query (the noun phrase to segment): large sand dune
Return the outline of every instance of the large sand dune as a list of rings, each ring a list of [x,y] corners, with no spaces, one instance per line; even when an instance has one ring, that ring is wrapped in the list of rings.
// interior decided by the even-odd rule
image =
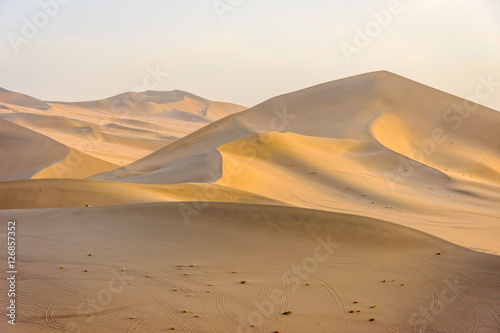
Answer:
[[[176,202],[90,208],[11,211],[0,212],[3,227],[7,218],[15,217],[22,228],[24,242],[19,250],[19,270],[25,278],[18,282],[21,291],[18,327],[7,332],[26,331],[50,332],[61,330],[116,332],[166,331],[173,327],[182,332],[410,332],[497,332],[500,319],[498,306],[499,296],[500,257],[468,250],[415,230],[378,220],[349,215],[285,207],[221,203],[212,203],[199,215],[186,224]]]
[[[388,72],[376,72],[327,83],[274,98],[247,110],[222,119],[127,166],[91,177],[100,180],[170,184],[176,179],[186,182],[212,181],[220,176],[217,183],[302,207],[347,212],[384,219],[408,225],[462,245],[491,252],[500,251],[499,238],[500,166],[500,113]],[[208,153],[217,148],[222,155],[223,166],[219,172],[219,156]],[[214,200],[206,194],[205,201]]]
[[[47,102],[49,109],[5,103],[0,112],[0,182],[0,216],[4,238],[7,219],[17,219],[19,226],[20,309],[19,331],[118,332],[165,331],[174,327],[181,332],[497,332],[500,325],[500,258],[496,255],[500,249],[500,113],[386,71],[345,78],[273,98],[249,109],[226,103],[212,102],[183,91],[128,93],[97,101],[73,103]]]

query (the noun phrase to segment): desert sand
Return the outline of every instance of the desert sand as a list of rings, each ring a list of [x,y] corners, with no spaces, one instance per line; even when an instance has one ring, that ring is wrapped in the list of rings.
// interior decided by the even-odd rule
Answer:
[[[199,332],[499,332],[500,322],[500,130],[500,113],[383,70],[338,80],[276,97],[248,109],[231,103],[213,102],[183,91],[127,93],[102,100],[76,103],[48,102],[4,90],[0,90],[0,235],[5,240],[8,220],[17,220],[18,317],[15,329],[1,321],[2,332],[159,332],[169,330]]]

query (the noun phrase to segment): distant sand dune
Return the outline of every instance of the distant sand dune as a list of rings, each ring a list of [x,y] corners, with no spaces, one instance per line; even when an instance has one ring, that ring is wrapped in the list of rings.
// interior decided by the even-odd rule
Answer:
[[[218,119],[245,109],[245,107],[229,103],[211,101],[186,92],[177,91],[150,91],[139,93],[124,93],[104,100],[85,102],[42,102],[25,95],[11,92],[0,93],[0,105],[5,102],[5,107],[0,108],[0,118],[4,119],[38,132],[80,152],[119,166],[131,163]],[[94,174],[110,169],[93,167]]]

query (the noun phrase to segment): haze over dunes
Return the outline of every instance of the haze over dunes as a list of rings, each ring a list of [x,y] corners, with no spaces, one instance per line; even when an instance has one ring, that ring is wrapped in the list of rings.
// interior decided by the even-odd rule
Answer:
[[[43,102],[17,93],[0,93],[0,214],[3,225],[11,217],[23,227],[24,244],[19,249],[19,269],[28,278],[20,283],[19,330],[49,332],[74,326],[83,332],[98,328],[104,332],[177,330],[191,332],[496,332],[500,326],[500,257],[496,255],[500,249],[500,113],[389,72],[378,71],[330,82],[275,97],[248,109],[231,103],[213,102],[183,91],[125,93],[106,99],[87,102]],[[117,281],[123,281],[119,292],[108,287]],[[98,303],[104,292],[112,296],[110,301]],[[93,297],[99,305],[92,308],[86,302]]]

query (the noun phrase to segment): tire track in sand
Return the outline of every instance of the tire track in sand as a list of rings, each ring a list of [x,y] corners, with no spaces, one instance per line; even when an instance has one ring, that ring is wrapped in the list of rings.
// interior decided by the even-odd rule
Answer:
[[[137,322],[136,322],[131,326],[127,332],[128,333],[135,333],[140,329],[143,324],[147,323],[147,321],[152,315],[158,311],[158,310],[151,311],[151,312],[146,315],[143,315],[141,311],[137,308],[133,310],[133,313],[139,318]],[[150,327],[153,329],[151,326]]]
[[[62,328],[62,326],[60,322],[59,322],[54,314],[55,309],[60,302],[68,296],[61,296],[57,298],[56,298],[47,308],[45,312],[45,320],[49,325],[50,326],[57,329]]]
[[[232,282],[231,282],[222,287],[220,291],[217,294],[216,300],[217,302],[217,307],[219,311],[223,317],[226,322],[234,328],[238,330],[241,323],[234,319],[227,308],[226,300],[225,299],[227,293],[227,289],[236,283]]]
[[[348,326],[345,306],[341,298],[334,288],[327,282],[317,277],[311,276],[309,277],[311,278],[319,283],[325,288],[333,300],[335,304],[334,308],[336,308],[338,315],[338,324],[336,319],[334,327],[336,327],[335,332],[348,332]]]
[[[187,323],[185,318],[182,318],[176,314],[176,311],[169,306],[169,304],[165,303],[158,290],[148,278],[142,278],[144,285],[148,287],[155,302],[158,307],[157,311],[159,310],[167,316],[174,324],[182,329],[187,332],[198,332],[201,328],[196,324],[198,330],[193,331],[189,328],[189,324]],[[178,302],[174,302],[173,300],[169,300],[170,304],[176,304],[181,309],[182,304]]]

